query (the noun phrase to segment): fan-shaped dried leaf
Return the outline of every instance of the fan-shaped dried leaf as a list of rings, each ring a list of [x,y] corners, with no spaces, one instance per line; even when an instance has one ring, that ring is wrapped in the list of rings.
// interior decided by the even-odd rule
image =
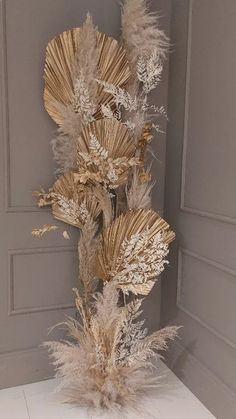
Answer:
[[[129,168],[138,164],[139,160],[134,157],[136,149],[132,131],[127,128],[124,124],[114,119],[109,119],[105,118],[91,123],[83,127],[83,129],[77,145],[78,157],[78,163],[81,181],[85,183],[89,179],[94,180],[112,188],[114,188],[126,182]]]
[[[109,227],[105,229],[102,235],[97,257],[97,272],[99,277],[106,281],[116,280],[125,293],[129,291],[139,294],[147,295],[153,287],[156,278],[162,271],[167,262],[165,258],[168,253],[168,244],[174,240],[175,234],[170,230],[169,226],[157,213],[152,210],[141,210],[131,211],[118,217]]]
[[[68,224],[81,228],[90,219],[96,219],[101,212],[101,208],[98,201],[93,194],[91,188],[88,186],[80,185],[76,180],[76,173],[71,172],[60,177],[55,183],[49,195],[51,199],[52,211],[55,218]]]
[[[45,108],[54,121],[60,126],[63,122],[63,117],[58,104],[66,105],[72,105],[74,100],[74,88],[73,71],[76,58],[76,52],[80,46],[80,28],[76,28],[63,32],[48,44],[46,52],[45,73],[44,72],[45,86],[44,94]],[[125,86],[131,75],[125,51],[116,40],[101,33],[96,32],[98,55],[98,74],[101,79],[117,86]],[[101,115],[100,105],[109,103],[113,99],[111,95],[105,92],[102,86],[98,86],[97,97],[98,95],[98,109],[94,116],[97,120]]]

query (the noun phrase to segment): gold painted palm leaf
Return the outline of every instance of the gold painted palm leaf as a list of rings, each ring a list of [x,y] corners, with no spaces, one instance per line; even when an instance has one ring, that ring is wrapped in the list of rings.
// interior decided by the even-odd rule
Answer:
[[[73,103],[74,92],[73,81],[73,69],[75,64],[76,52],[80,45],[80,38],[81,28],[75,28],[62,33],[49,42],[46,51],[46,57],[44,77],[45,81],[44,100],[46,110],[55,122],[60,126],[63,122],[63,117],[60,111],[58,104],[69,105]],[[116,40],[96,31],[96,35],[98,54],[98,76],[100,79],[121,87],[125,86],[131,76],[131,74],[125,50],[120,46]],[[94,116],[96,120],[101,116],[100,105],[109,103],[112,99],[112,96],[104,91],[103,87],[99,85],[97,94],[98,98],[98,109]]]
[[[86,182],[86,179],[98,182],[113,189],[126,182],[130,167],[139,164],[139,159],[134,157],[136,149],[132,131],[127,128],[124,124],[114,119],[104,118],[84,126],[77,142],[77,157],[79,172],[79,177]]]
[[[102,235],[97,256],[97,274],[104,282],[114,280],[118,282],[120,288],[126,293],[130,291],[136,294],[147,295],[152,288],[158,276],[163,270],[167,262],[166,257],[168,253],[168,244],[174,240],[175,235],[170,229],[169,225],[153,210],[148,210],[141,209],[130,211],[118,217],[109,227],[105,229]]]
[[[136,149],[135,142],[132,131],[126,127],[123,123],[118,121],[115,119],[104,118],[93,122],[83,127],[82,131],[77,143],[77,152],[84,152],[88,153],[90,151],[91,137],[92,136],[96,137],[102,147],[108,151],[108,156],[114,159],[120,157],[124,157],[131,158],[135,153]]]
[[[97,200],[89,187],[82,185],[78,185],[73,172],[67,174],[60,177],[55,183],[52,189],[52,211],[55,218],[59,220],[77,227],[82,228],[85,223],[90,220],[95,220],[101,212],[101,208]]]

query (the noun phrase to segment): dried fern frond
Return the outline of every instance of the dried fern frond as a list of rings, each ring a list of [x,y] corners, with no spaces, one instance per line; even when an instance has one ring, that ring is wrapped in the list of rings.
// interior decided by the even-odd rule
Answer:
[[[134,157],[136,149],[133,138],[133,133],[123,124],[114,119],[109,119],[105,118],[91,123],[91,124],[84,126],[77,144],[78,158],[78,165],[79,169],[78,178],[82,184],[90,181],[100,183],[109,188],[113,189],[126,182],[130,167],[139,164],[139,160]]]
[[[96,295],[90,322],[82,325],[69,317],[64,324],[71,341],[55,342],[48,342],[44,345],[48,348],[53,359],[53,363],[61,380],[58,390],[62,391],[65,401],[69,403],[120,412],[121,408],[132,407],[136,408],[140,398],[145,393],[147,388],[159,385],[159,376],[153,376],[152,367],[156,359],[161,357],[160,351],[166,348],[166,341],[175,337],[178,329],[173,327],[163,329],[147,337],[147,330],[142,331],[143,321],[139,321],[141,302],[136,301],[125,307],[119,307],[118,302],[119,296],[115,283],[109,283],[104,286],[103,292]],[[84,314],[82,310],[82,319],[84,319]],[[79,301],[81,296],[77,293]]]
[[[83,58],[83,54],[79,51],[81,43],[81,28],[76,28],[64,32],[55,38],[48,44],[46,52],[45,73],[44,72],[45,86],[44,95],[45,107],[49,114],[58,125],[63,125],[64,119],[63,114],[57,104],[61,104],[67,107],[73,107],[75,103],[75,67],[80,68],[80,62]],[[125,51],[118,43],[115,39],[108,37],[104,34],[96,32],[97,66],[97,74],[104,80],[117,86],[125,86],[130,77],[130,71]],[[93,116],[96,120],[101,114],[100,105],[109,103],[112,98],[109,94],[105,92],[101,85],[97,91],[97,99],[98,109]],[[85,67],[90,63],[90,52],[85,49],[86,57],[88,56],[88,62]],[[86,78],[86,73],[82,75]]]
[[[156,49],[160,58],[165,59],[169,44],[169,41],[164,32],[159,27],[159,19],[157,15],[149,11],[147,0],[124,0],[122,12],[122,38],[124,45],[128,52],[131,63],[135,66],[139,57],[148,56]]]
[[[115,280],[119,286],[125,293],[130,291],[136,294],[140,294],[147,295],[152,288],[158,276],[163,270],[167,262],[166,257],[169,251],[168,246],[174,239],[175,235],[170,229],[168,224],[153,210],[146,210],[141,209],[134,211],[130,211],[116,218],[108,228],[106,228],[102,234],[97,257],[97,275],[104,281],[108,281]]]

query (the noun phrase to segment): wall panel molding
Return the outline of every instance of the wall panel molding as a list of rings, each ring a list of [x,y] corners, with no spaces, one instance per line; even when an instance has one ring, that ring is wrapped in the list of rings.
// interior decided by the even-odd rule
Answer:
[[[6,0],[0,0],[0,51],[1,57],[0,61],[1,93],[2,122],[2,131],[4,151],[4,180],[5,212],[15,213],[34,212],[40,212],[40,209],[35,205],[25,206],[19,205],[13,206],[11,203],[11,188],[10,181],[11,177],[10,170],[10,140],[9,117],[9,110],[8,87],[7,57],[7,48],[6,25],[7,25],[6,18]]]
[[[233,269],[219,263],[210,259],[204,257],[196,253],[180,247],[178,253],[178,265],[177,288],[177,299],[176,304],[179,309],[196,321],[220,339],[224,341],[229,346],[236,350],[236,343],[226,337],[221,333],[213,327],[203,320],[197,315],[187,308],[181,303],[182,278],[183,254],[189,256],[199,261],[212,267],[217,270],[236,277],[236,269]]]
[[[22,385],[22,382],[26,383],[30,383],[52,378],[54,374],[53,367],[49,363],[47,350],[43,348],[36,347],[23,350],[9,352],[0,354],[1,377],[0,382],[0,389],[18,385]]]
[[[70,246],[72,247],[66,246],[42,248],[20,249],[13,249],[8,251],[8,315],[11,316],[24,314],[28,314],[41,312],[66,309],[75,307],[75,303],[49,305],[47,306],[40,306],[28,308],[16,309],[14,305],[14,277],[13,270],[14,256],[19,255],[17,256],[28,255],[56,253],[72,252],[76,251],[76,247]]]
[[[168,355],[167,363],[168,365],[191,391],[219,418],[230,419],[234,418],[236,407],[236,393],[218,377],[214,373],[214,372],[201,362],[178,341],[174,341],[170,352],[174,354],[172,358],[170,355]],[[219,415],[221,410],[221,415]]]
[[[220,214],[209,211],[202,210],[198,208],[191,207],[185,204],[185,191],[186,169],[187,150],[188,144],[188,128],[189,106],[190,83],[191,63],[192,34],[192,20],[193,6],[194,0],[189,0],[188,28],[187,39],[187,45],[186,68],[185,91],[184,113],[183,144],[182,156],[181,173],[180,207],[180,210],[187,213],[198,216],[205,217],[215,220],[223,222],[232,224],[236,224],[236,217],[232,217],[222,214]]]

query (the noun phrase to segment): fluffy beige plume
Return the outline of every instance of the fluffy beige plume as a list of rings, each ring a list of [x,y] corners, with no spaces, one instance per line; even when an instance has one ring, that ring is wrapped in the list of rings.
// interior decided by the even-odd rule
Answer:
[[[149,181],[143,181],[140,175],[140,171],[136,168],[134,168],[132,174],[130,185],[126,187],[126,191],[127,203],[128,209],[137,209],[141,208],[143,209],[147,209],[151,208],[151,194],[154,183],[150,183]],[[148,170],[147,175],[149,175],[150,170]]]
[[[88,13],[87,18],[78,35],[74,40],[80,44],[75,47],[76,54],[72,62],[71,75],[74,95],[71,99],[71,103],[66,104],[59,101],[53,105],[60,116],[60,126],[58,136],[52,140],[52,146],[55,159],[62,173],[75,169],[76,165],[76,140],[80,134],[83,123],[90,122],[93,118],[92,116],[96,110],[97,92],[97,84],[95,80],[97,76],[98,57],[97,40],[97,32],[92,22],[91,16]]]
[[[160,378],[153,375],[152,367],[156,359],[161,357],[159,352],[166,348],[166,341],[175,337],[177,333],[177,327],[168,327],[147,337],[147,330],[142,328],[144,322],[137,319],[141,313],[140,306],[142,302],[138,300],[125,307],[120,307],[118,303],[119,297],[115,282],[105,285],[102,293],[96,295],[89,324],[86,320],[84,326],[70,318],[64,323],[71,341],[49,342],[45,344],[50,350],[58,376],[62,378],[58,390],[63,392],[65,402],[91,407],[118,411],[124,407],[135,407],[147,389],[159,385]],[[85,316],[82,310],[82,318]]]
[[[168,39],[164,32],[159,27],[159,20],[157,15],[149,11],[147,1],[145,0],[124,0],[122,12],[122,39],[127,50],[132,64],[136,65],[138,58],[142,56],[150,56],[154,50],[157,50],[159,57],[163,59],[166,55],[169,44]]]

